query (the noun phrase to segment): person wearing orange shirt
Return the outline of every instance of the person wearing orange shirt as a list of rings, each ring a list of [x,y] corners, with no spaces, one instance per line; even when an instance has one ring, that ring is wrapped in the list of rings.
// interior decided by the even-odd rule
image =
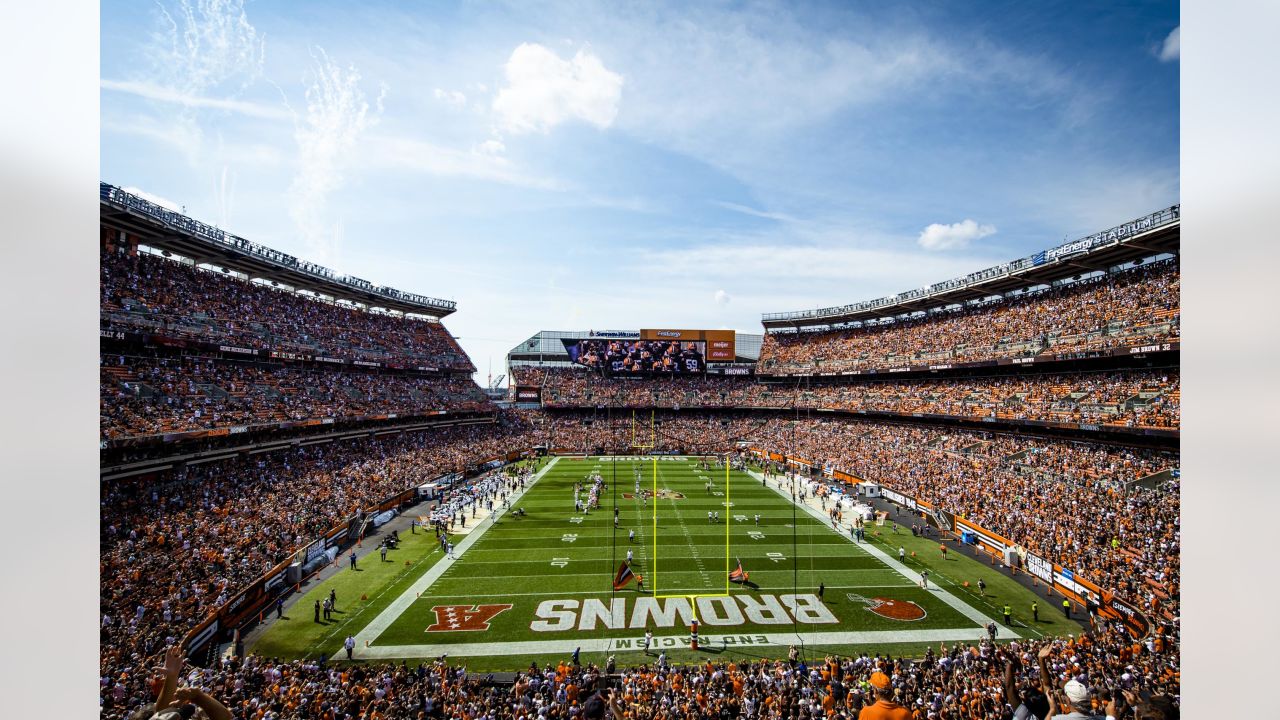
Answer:
[[[911,713],[909,709],[893,701],[893,689],[888,676],[881,672],[874,672],[870,679],[870,683],[875,690],[877,700],[874,704],[864,707],[858,715],[858,720],[911,720]]]

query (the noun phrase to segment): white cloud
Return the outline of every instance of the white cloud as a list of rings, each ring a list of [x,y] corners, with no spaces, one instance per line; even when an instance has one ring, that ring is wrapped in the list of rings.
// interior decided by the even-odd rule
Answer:
[[[784,222],[798,222],[795,217],[782,213],[764,211],[738,204],[724,201],[712,201],[713,204],[726,209],[743,214],[761,218]]]
[[[779,160],[769,144],[792,142],[799,134],[846,108],[868,106],[885,98],[899,98],[914,91],[921,81],[951,72],[957,61],[956,54],[925,37],[878,28],[868,21],[864,32],[848,33],[851,37],[819,37],[805,26],[804,13],[792,13],[779,4],[749,4],[730,11],[697,5],[676,22],[663,20],[661,11],[638,9],[613,13],[592,33],[609,39],[610,56],[627,58],[628,112],[617,121],[620,127],[639,137],[687,153],[735,173],[774,172]]]
[[[447,91],[440,88],[435,88],[433,92],[434,97],[439,100],[452,107],[461,107],[465,106],[467,99],[465,94],[459,91]]]
[[[472,151],[454,149],[410,138],[391,136],[371,136],[362,147],[362,159],[368,167],[380,167],[407,170],[439,176],[465,177],[539,189],[554,190],[563,188],[553,179],[528,175],[513,166],[500,152],[504,149],[500,141],[492,140],[480,144]]]
[[[161,151],[168,153],[170,148],[174,151],[185,154],[188,161],[194,163],[197,149],[201,141],[200,132],[190,123],[176,122],[163,122],[147,115],[130,115],[126,117],[109,116],[104,112],[101,126],[104,133],[141,137],[153,142],[170,146]]]
[[[925,228],[919,235],[918,244],[922,247],[929,250],[946,250],[966,247],[971,241],[995,234],[996,228],[992,225],[981,225],[970,219],[966,219],[960,222],[948,225],[934,223]]]
[[[569,120],[581,120],[600,128],[610,127],[617,116],[624,77],[606,68],[598,56],[584,49],[579,50],[571,60],[563,60],[551,50],[539,44],[523,43],[514,50],[504,67],[506,85],[500,89],[492,104],[504,129],[514,133],[547,132],[555,126]]]
[[[894,250],[817,245],[780,244],[745,244],[731,243],[658,251],[639,251],[634,261],[637,275],[732,280],[740,284],[777,284],[779,278],[803,279],[804,291],[824,293],[829,290],[832,305],[860,298],[843,299],[851,282],[872,283],[883,292],[891,293],[958,276],[1000,263],[1003,259],[948,256]]]
[[[587,206],[620,210],[637,213],[645,213],[652,214],[665,212],[664,206],[644,197],[635,195],[623,196],[614,196],[596,193],[587,188],[568,186],[563,189],[573,194],[569,200],[575,204],[583,204]]]
[[[1174,28],[1165,39],[1157,55],[1158,59],[1163,62],[1177,61],[1180,57],[1180,26]]]
[[[714,292],[714,302],[719,305],[727,305],[731,300],[730,295],[725,290],[721,289]]]
[[[505,152],[505,145],[499,140],[495,139],[491,139],[479,144],[476,148],[477,152],[484,155],[499,156]]]
[[[329,221],[329,196],[343,185],[349,153],[363,132],[376,122],[381,111],[382,94],[378,99],[374,115],[370,115],[368,102],[360,85],[360,74],[354,66],[339,68],[321,48],[313,54],[315,62],[305,95],[307,113],[296,122],[294,135],[298,148],[299,168],[290,189],[290,215],[308,248],[309,259],[322,263],[333,262],[337,257],[341,242],[341,226]]]
[[[175,212],[181,212],[181,208],[180,204],[166,198],[147,192],[135,187],[130,186],[126,186],[121,189],[126,192],[142,198],[160,206]]]
[[[289,119],[290,115],[284,108],[228,98],[216,98],[190,94],[175,89],[146,82],[103,79],[100,84],[103,89],[125,93],[151,100],[180,105],[187,109],[205,108],[226,111],[248,116],[269,119]]]

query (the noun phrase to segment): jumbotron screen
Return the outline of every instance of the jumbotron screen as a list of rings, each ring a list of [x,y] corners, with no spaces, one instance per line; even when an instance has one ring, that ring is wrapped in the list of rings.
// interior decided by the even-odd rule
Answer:
[[[563,340],[573,362],[614,375],[673,374],[700,374],[705,372],[705,342],[695,341],[682,342],[678,340],[625,340],[586,339],[577,341]]]
[[[732,362],[735,358],[735,336],[733,331],[671,330],[646,329],[636,333],[609,333],[607,337],[594,337],[562,340],[572,361],[611,375],[684,374],[705,374],[707,362]]]

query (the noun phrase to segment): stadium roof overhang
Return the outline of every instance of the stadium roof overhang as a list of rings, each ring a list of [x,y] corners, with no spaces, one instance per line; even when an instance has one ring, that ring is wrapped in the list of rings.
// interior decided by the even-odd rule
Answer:
[[[1177,205],[1166,211],[1172,219],[1152,229],[1110,242],[1080,253],[1037,264],[1032,257],[981,273],[990,276],[941,283],[948,287],[903,293],[901,298],[894,297],[845,306],[798,312],[765,314],[761,321],[767,331],[813,329],[850,323],[882,320],[1006,294],[1108,269],[1163,254],[1178,254],[1180,249],[1180,220]]]
[[[328,269],[247,241],[159,206],[103,183],[100,204],[100,220],[102,224],[135,235],[143,244],[188,258],[199,264],[209,264],[243,273],[252,279],[260,279],[373,307],[440,318],[456,311],[456,302],[407,293],[349,276],[336,276]]]

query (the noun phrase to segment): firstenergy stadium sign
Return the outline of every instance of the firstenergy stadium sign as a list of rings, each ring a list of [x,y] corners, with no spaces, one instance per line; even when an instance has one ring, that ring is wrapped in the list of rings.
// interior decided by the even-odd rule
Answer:
[[[1180,205],[1167,210],[1163,210],[1109,229],[1051,249],[1043,251],[1032,256],[1034,264],[1038,265],[1090,251],[1097,247],[1118,241],[1147,231],[1170,222],[1170,215],[1174,220],[1179,217]]]
[[[728,330],[649,329],[642,329],[639,334],[641,340],[657,340],[706,343],[705,355],[707,362],[733,362],[736,358],[736,331]]]
[[[696,599],[697,615],[688,597],[657,598],[653,597],[615,598],[608,602],[594,598],[545,600],[537,608],[529,629],[543,633],[602,629],[632,629],[686,627],[695,619],[708,626],[734,626],[752,623],[762,625],[821,624],[839,624],[838,620],[815,594],[761,595],[702,597]]]

